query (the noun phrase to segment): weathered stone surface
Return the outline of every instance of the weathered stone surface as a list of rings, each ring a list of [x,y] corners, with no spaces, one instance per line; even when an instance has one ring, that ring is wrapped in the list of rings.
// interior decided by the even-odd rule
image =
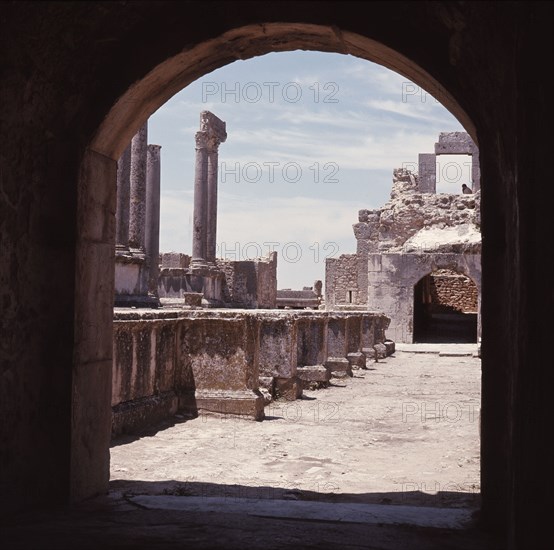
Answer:
[[[387,356],[394,354],[395,350],[395,342],[391,340],[386,340],[383,342],[386,348],[386,352]]]
[[[277,290],[276,299],[276,304],[278,308],[304,309],[305,308],[317,309],[321,303],[319,295],[310,287],[300,290],[287,289]]]
[[[379,359],[383,359],[387,357],[387,348],[385,344],[383,343],[378,343],[373,346],[375,351],[375,358],[376,362]]]
[[[124,402],[117,405],[112,408],[112,436],[117,436],[121,434],[136,434],[143,433],[148,427],[153,426],[169,418],[177,412],[179,403],[178,396],[172,391],[141,398],[128,402]]]
[[[160,264],[161,268],[188,268],[190,264],[191,257],[189,255],[177,252],[165,252],[160,254]]]
[[[371,264],[371,255],[396,253],[438,256],[447,254],[470,255],[480,255],[481,247],[480,222],[480,191],[473,194],[435,194],[434,189],[434,154],[420,156],[420,166],[426,162],[433,165],[432,178],[425,182],[417,175],[404,168],[394,169],[393,174],[393,183],[390,200],[379,210],[359,210],[358,221],[353,227],[357,243],[357,253],[326,259],[326,277],[325,302],[328,309],[345,309],[355,305],[381,310],[380,300],[374,299],[381,294],[386,295],[384,289],[375,287],[374,269],[382,270],[381,266]],[[393,322],[402,326],[403,335],[396,335],[396,339],[410,338],[411,331],[406,318],[396,321],[392,306],[384,311],[393,318]],[[381,284],[393,284],[402,274],[402,266],[398,266],[398,270],[380,273]]]
[[[146,199],[146,176],[148,127],[146,122],[133,138],[131,144],[130,190],[130,208],[129,231],[129,246],[134,249],[144,252],[145,246]]]
[[[332,357],[345,358],[348,352],[347,345],[347,322],[345,316],[332,316],[328,318],[327,325],[327,356]]]
[[[223,290],[223,298],[228,307],[262,309],[274,309],[277,304],[277,253],[272,251],[267,258],[258,258],[251,260],[236,261],[219,258],[215,260],[217,266],[225,275],[226,286]]]
[[[336,357],[331,357],[326,360],[325,367],[329,369],[333,377],[353,376],[352,369],[351,365],[348,359],[344,358]]]
[[[307,389],[314,390],[328,387],[331,377],[331,373],[330,369],[323,365],[313,365],[311,366],[298,367],[298,377],[303,389]]]
[[[297,359],[297,336],[295,322],[297,321],[292,317],[263,317],[258,321],[259,331],[259,350],[258,357],[260,373],[263,376],[271,376],[277,379],[294,379],[296,375]]]
[[[366,356],[361,352],[348,353],[347,358],[352,369],[366,369]]]
[[[366,360],[376,359],[376,352],[374,348],[372,347],[366,347],[368,348],[363,348],[362,351],[366,358]]]
[[[202,297],[203,297],[202,293],[188,292],[183,292],[182,297],[183,295],[184,303],[185,305],[195,307],[202,307]]]
[[[296,375],[292,378],[275,378],[275,398],[277,399],[282,398],[288,401],[293,401],[297,399],[301,398],[302,394],[303,386],[301,380],[298,379]]]

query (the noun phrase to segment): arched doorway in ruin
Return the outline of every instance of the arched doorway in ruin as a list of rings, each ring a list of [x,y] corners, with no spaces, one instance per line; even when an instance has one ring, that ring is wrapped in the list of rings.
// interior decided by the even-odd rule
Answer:
[[[413,343],[476,343],[478,336],[478,315],[479,293],[477,285],[469,276],[452,269],[438,269],[421,278],[413,287]]]
[[[337,36],[337,30],[318,25],[273,23],[262,26],[255,25],[229,30],[216,38],[203,42],[157,65],[141,80],[131,85],[110,110],[88,147],[83,159],[79,184],[79,243],[76,285],[76,296],[95,296],[95,308],[83,299],[77,305],[77,321],[79,328],[76,370],[83,369],[93,356],[102,352],[107,364],[95,373],[95,379],[76,377],[73,392],[80,397],[74,400],[72,464],[72,496],[77,500],[106,489],[109,476],[109,445],[111,429],[111,414],[109,388],[111,383],[112,313],[115,233],[112,221],[116,181],[116,162],[132,137],[152,113],[176,93],[200,76],[239,57],[243,59],[273,51],[289,51],[297,49],[317,50],[351,54],[378,63],[406,76],[440,99],[444,106],[453,113],[477,142],[475,127],[456,99],[441,87],[438,81],[416,64],[401,54],[371,39],[346,31]],[[221,45],[233,43],[231,51]]]

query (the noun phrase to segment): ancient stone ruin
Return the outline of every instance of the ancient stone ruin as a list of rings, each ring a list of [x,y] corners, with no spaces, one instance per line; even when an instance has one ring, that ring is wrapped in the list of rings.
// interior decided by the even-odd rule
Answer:
[[[479,175],[478,166],[473,168],[473,188],[475,192],[471,194],[437,194],[435,190],[434,165],[436,155],[432,155],[433,170],[425,166],[420,154],[420,170],[424,169],[423,176],[402,168],[394,170],[391,199],[379,210],[359,210],[358,223],[352,225],[357,242],[357,253],[326,259],[326,276],[325,299],[328,308],[343,310],[364,308],[383,312],[392,319],[387,335],[396,342],[412,342],[414,338],[414,321],[422,304],[430,303],[429,295],[413,296],[422,290],[417,284],[427,276],[433,281],[441,281],[443,305],[447,305],[446,294],[457,294],[450,298],[452,309],[474,285],[477,293],[473,311],[479,318],[481,289],[481,252]],[[440,135],[435,147],[436,153],[461,154],[471,153],[474,159],[478,159],[478,151],[468,134],[457,132]],[[465,284],[460,284],[460,279],[437,279],[442,270],[449,270],[463,278]],[[457,284],[447,293],[445,285],[455,280]],[[481,330],[478,320],[476,339]],[[468,312],[471,304],[466,304],[464,311]],[[423,161],[427,162],[429,156],[423,156]],[[439,294],[435,293],[439,304]]]
[[[278,396],[291,400],[301,397],[304,387],[325,387],[333,376],[352,376],[352,369],[365,368],[367,359],[377,359],[393,352],[393,343],[384,336],[390,321],[383,313],[322,311],[322,282],[318,281],[300,291],[277,291],[277,252],[271,252],[268,258],[240,261],[216,258],[217,200],[217,147],[227,139],[226,124],[210,112],[205,111],[200,114],[200,129],[196,136],[196,161],[194,187],[194,223],[192,256],[177,252],[159,254],[159,227],[160,171],[159,146],[146,146],[147,124],[140,130],[118,163],[116,278],[115,306],[114,321],[114,363],[112,388],[113,434],[137,430],[179,411],[192,416],[205,413],[243,416],[257,420],[264,419],[264,405]]]
[[[178,412],[192,416],[202,413],[237,415],[259,420],[264,419],[264,406],[274,398],[299,399],[304,388],[325,387],[332,377],[352,376],[354,369],[365,368],[368,360],[378,360],[394,352],[394,341],[411,342],[416,337],[419,320],[434,315],[447,315],[453,312],[475,314],[480,308],[480,250],[479,190],[470,194],[436,194],[430,179],[405,169],[395,169],[390,201],[378,210],[360,210],[358,223],[353,226],[358,253],[327,260],[324,302],[321,280],[302,290],[277,290],[277,252],[272,252],[268,258],[240,261],[216,258],[218,146],[227,139],[226,124],[207,110],[200,115],[200,129],[196,136],[196,161],[194,185],[194,225],[192,255],[175,252],[159,254],[159,146],[146,146],[146,124],[119,161],[116,264],[116,306],[135,306],[114,310],[113,434],[136,430]],[[478,152],[467,134],[441,134],[435,151]]]
[[[147,144],[148,127],[146,122],[134,137],[118,162],[117,173],[116,243],[115,260],[115,297],[114,302],[116,306],[157,307],[159,303],[157,291],[159,267],[160,181],[160,146]]]

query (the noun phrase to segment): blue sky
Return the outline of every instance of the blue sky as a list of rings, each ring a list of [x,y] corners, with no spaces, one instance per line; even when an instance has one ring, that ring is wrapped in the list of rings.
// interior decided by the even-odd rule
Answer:
[[[161,145],[162,184],[160,250],[190,253],[194,170],[194,134],[199,130],[199,115],[202,110],[209,110],[226,122],[228,138],[219,151],[218,255],[234,259],[247,259],[275,249],[278,253],[278,288],[300,288],[311,285],[315,279],[324,280],[326,257],[355,252],[356,244],[352,229],[358,210],[377,208],[389,199],[393,168],[416,165],[418,152],[433,152],[439,132],[464,130],[460,123],[436,100],[407,79],[383,67],[355,57],[338,54],[307,52],[270,53],[244,62],[237,61],[213,72],[194,82],[161,107],[149,120],[149,142]],[[466,157],[439,157],[437,192],[457,192],[470,174]]]

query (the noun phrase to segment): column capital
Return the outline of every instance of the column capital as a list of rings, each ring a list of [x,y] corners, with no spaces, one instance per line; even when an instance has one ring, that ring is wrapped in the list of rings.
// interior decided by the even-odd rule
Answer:
[[[195,134],[195,136],[196,150],[205,149],[207,149],[209,145],[209,136],[207,132],[203,131],[200,131]]]

